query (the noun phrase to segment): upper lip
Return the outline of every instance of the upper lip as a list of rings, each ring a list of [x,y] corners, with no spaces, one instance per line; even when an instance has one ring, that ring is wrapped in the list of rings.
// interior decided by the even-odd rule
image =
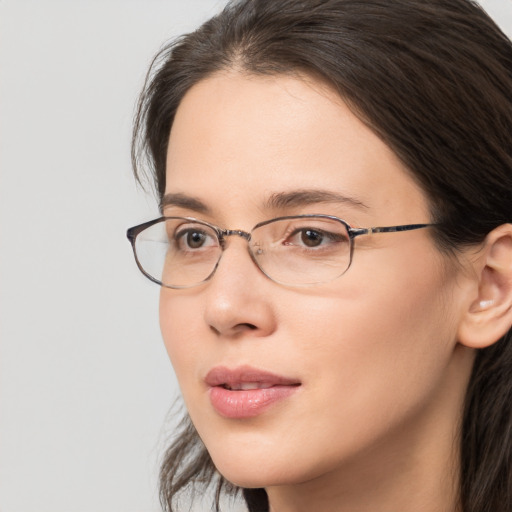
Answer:
[[[245,384],[256,384],[266,388],[274,386],[297,386],[301,384],[299,380],[278,375],[273,373],[247,366],[242,366],[231,369],[224,366],[218,366],[211,369],[207,374],[205,378],[206,384],[211,387],[220,386],[236,389]]]

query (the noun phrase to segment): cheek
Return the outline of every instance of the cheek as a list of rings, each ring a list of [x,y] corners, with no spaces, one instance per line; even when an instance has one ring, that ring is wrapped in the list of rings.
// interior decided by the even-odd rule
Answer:
[[[201,320],[196,302],[185,296],[179,295],[174,291],[162,288],[160,295],[159,312],[160,326],[164,343],[182,390],[187,391],[187,381],[196,375],[196,365],[201,353],[201,337],[197,329]]]
[[[378,435],[377,430],[385,431],[425,407],[442,385],[456,342],[456,322],[448,310],[448,291],[451,285],[437,270],[428,272],[420,263],[417,271],[405,274],[400,266],[389,266],[385,275],[369,271],[359,283],[347,278],[342,297],[308,302],[309,306],[297,299],[287,317],[295,321],[295,333],[301,333],[302,347],[301,359],[308,360],[308,377],[317,394],[312,402],[314,428],[328,429],[334,437],[341,427],[351,433],[345,438],[354,440],[354,435],[361,439]]]

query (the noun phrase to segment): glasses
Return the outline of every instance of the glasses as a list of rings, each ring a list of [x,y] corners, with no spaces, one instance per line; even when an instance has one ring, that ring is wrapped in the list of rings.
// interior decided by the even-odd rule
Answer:
[[[214,275],[226,246],[228,237],[237,236],[246,239],[250,257],[263,274],[273,281],[285,285],[296,286],[320,284],[334,280],[344,274],[351,265],[355,238],[362,235],[407,231],[428,227],[433,224],[415,224],[383,227],[355,228],[337,217],[328,215],[299,215],[281,217],[258,223],[250,232],[224,229],[204,221],[187,217],[162,217],[128,229],[127,236],[131,243],[137,264],[142,273],[153,282],[166,287],[178,289],[189,288],[206,282]]]

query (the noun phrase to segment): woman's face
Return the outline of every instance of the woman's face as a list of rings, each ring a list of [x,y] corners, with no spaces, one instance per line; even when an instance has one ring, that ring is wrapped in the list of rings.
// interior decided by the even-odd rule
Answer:
[[[463,288],[432,242],[430,229],[356,237],[352,265],[345,274],[329,283],[305,287],[284,286],[271,281],[253,264],[243,237],[230,237],[213,279],[199,286],[184,290],[162,288],[160,306],[161,330],[193,422],[220,472],[235,484],[249,487],[293,484],[329,477],[381,456],[382,462],[392,453],[397,460],[436,450],[435,429],[446,429],[458,413],[458,401],[465,384],[456,336]],[[392,151],[354,115],[330,88],[306,77],[258,77],[224,71],[202,81],[190,90],[179,107],[170,137],[167,164],[166,215],[193,216],[225,228],[249,231],[259,222],[284,215],[327,214],[342,218],[355,227],[383,226],[429,222],[427,199]]]

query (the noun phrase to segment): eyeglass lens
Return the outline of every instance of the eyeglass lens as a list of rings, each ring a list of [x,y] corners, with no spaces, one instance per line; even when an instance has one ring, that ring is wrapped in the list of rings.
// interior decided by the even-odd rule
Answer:
[[[296,285],[315,284],[332,280],[344,273],[350,264],[351,242],[347,227],[343,222],[335,219],[312,216],[277,219],[260,225],[252,231],[248,249],[256,265],[271,279],[282,284]],[[176,288],[186,288],[202,283],[212,275],[229,241],[220,239],[217,230],[205,223],[183,218],[168,218],[149,227],[138,234],[135,243],[135,250],[140,267],[150,277],[165,286]]]

